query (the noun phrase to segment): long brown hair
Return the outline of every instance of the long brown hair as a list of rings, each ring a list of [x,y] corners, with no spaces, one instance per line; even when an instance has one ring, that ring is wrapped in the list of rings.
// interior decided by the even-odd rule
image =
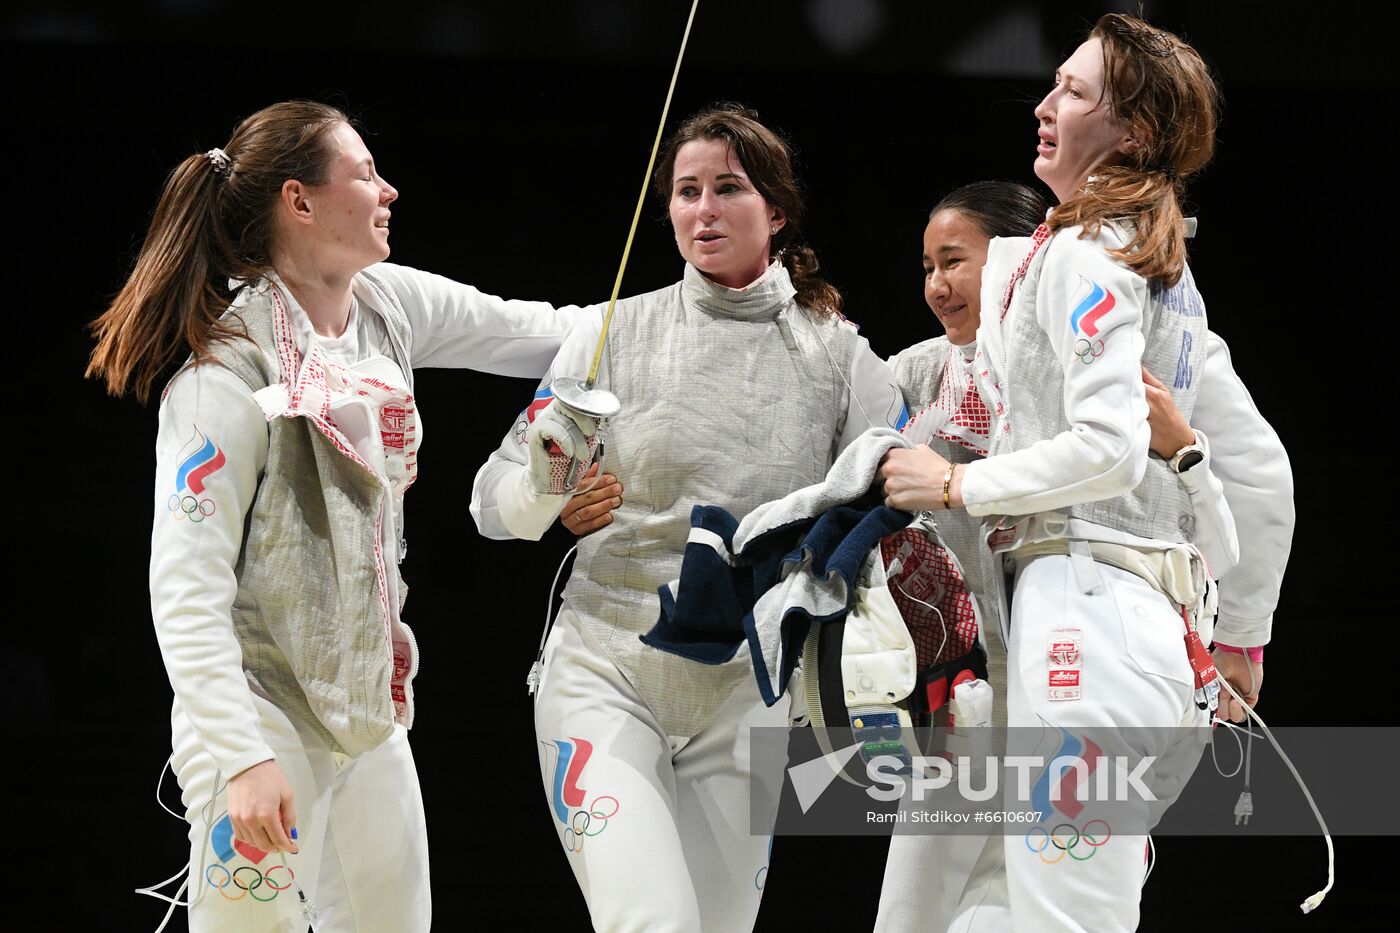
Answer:
[[[843,303],[841,292],[818,274],[820,266],[813,250],[801,242],[803,207],[803,193],[794,169],[792,150],[782,137],[761,123],[757,113],[736,103],[722,103],[702,110],[684,121],[668,138],[653,180],[655,190],[664,206],[670,206],[675,160],[680,148],[689,142],[702,139],[727,141],[757,191],[769,205],[781,208],[787,220],[771,241],[794,284],[798,304],[820,315],[839,313]]]
[[[1213,156],[1220,99],[1218,89],[1199,53],[1176,36],[1126,14],[1110,13],[1100,18],[1089,35],[1102,43],[1105,75],[1103,101],[1138,146],[1121,163],[1094,168],[1091,182],[1077,195],[1053,210],[1048,223],[1052,230],[1082,224],[1088,237],[1097,236],[1103,221],[1126,220],[1134,226],[1133,240],[1112,254],[1143,277],[1174,286],[1187,262],[1181,199],[1186,181],[1205,167]]]
[[[222,289],[228,278],[254,282],[270,268],[274,212],[285,180],[297,179],[308,185],[324,184],[336,153],[330,135],[336,124],[352,122],[341,110],[319,103],[301,100],[276,103],[242,120],[222,152],[187,156],[167,177],[144,241],[128,279],[107,310],[90,325],[96,341],[85,375],[103,380],[109,393],[120,396],[130,387],[144,403],[156,378],[186,350],[202,362],[216,341],[244,336],[240,331],[219,320],[229,303]]]

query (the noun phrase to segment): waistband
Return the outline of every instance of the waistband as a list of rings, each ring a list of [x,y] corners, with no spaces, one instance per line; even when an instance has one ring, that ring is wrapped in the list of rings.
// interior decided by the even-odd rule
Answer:
[[[1107,564],[1139,576],[1174,602],[1188,607],[1196,605],[1205,594],[1206,582],[1204,563],[1192,548],[1180,547],[1165,550],[1141,549],[1117,543],[1060,538],[1025,545],[1007,554],[1019,560],[1046,555],[1073,555],[1078,549],[1075,544],[1082,544],[1095,561]]]

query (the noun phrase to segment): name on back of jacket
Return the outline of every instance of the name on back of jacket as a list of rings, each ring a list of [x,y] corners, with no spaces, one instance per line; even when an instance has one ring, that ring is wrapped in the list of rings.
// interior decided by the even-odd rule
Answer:
[[[1184,276],[1171,288],[1157,288],[1155,297],[1164,308],[1184,317],[1203,317],[1205,313],[1204,303],[1198,290],[1188,276]]]

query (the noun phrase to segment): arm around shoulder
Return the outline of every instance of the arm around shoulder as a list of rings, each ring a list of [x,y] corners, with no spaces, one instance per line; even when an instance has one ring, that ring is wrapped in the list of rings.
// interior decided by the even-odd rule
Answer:
[[[463,283],[439,275],[389,263],[380,263],[367,270],[393,291],[407,313],[413,332],[412,365],[416,368],[434,367],[469,368],[500,375],[535,378],[541,375],[582,313],[577,306],[557,307],[547,302],[500,298]]]

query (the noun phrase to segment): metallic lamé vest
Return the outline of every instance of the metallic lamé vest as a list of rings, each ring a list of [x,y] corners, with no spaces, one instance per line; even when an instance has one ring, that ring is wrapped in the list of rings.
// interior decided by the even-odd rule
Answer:
[[[231,615],[248,680],[279,707],[311,727],[333,750],[355,755],[373,748],[391,735],[397,717],[389,691],[394,666],[375,553],[378,542],[376,523],[386,494],[380,480],[340,452],[306,417],[278,417],[269,422],[267,463],[245,521],[245,538],[234,570],[239,584]],[[264,289],[228,313],[244,322],[250,340],[226,340],[210,354],[255,392],[280,380],[272,301]],[[404,354],[393,352],[411,388],[411,330],[407,314],[370,272],[361,272],[356,281],[356,296],[376,306]],[[385,573],[398,573],[394,554],[384,554]]]
[[[704,729],[737,686],[753,679],[752,662],[745,647],[727,664],[710,666],[650,648],[638,639],[659,620],[658,586],[678,578],[693,505],[719,505],[740,519],[757,506],[824,479],[846,416],[846,381],[858,340],[854,327],[836,317],[821,320],[798,306],[786,270],[778,263],[744,291],[716,286],[688,264],[681,283],[617,303],[600,382],[617,395],[623,407],[607,428],[605,469],[617,475],[626,490],[610,525],[579,540],[577,560],[564,596],[598,646],[618,665],[655,714],[668,735],[690,737]]]

